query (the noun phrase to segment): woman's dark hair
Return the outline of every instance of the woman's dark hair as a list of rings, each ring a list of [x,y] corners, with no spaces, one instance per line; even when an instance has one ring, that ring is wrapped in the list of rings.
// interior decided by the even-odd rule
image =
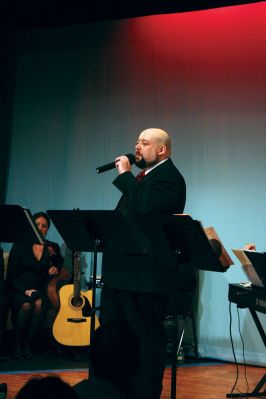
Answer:
[[[44,212],[38,212],[34,214],[33,213],[33,218],[35,222],[36,220],[37,219],[41,217],[45,218],[47,222],[48,228],[50,228],[51,220],[50,222],[50,217]]]

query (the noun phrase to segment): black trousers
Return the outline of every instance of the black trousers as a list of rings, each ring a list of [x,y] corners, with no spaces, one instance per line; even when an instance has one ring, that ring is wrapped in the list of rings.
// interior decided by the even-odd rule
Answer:
[[[0,346],[1,348],[4,344],[3,340],[4,336],[4,331],[7,319],[8,314],[9,302],[6,296],[2,294],[0,294]]]
[[[141,355],[139,367],[133,382],[133,397],[136,399],[159,399],[162,389],[162,383],[165,366],[166,346],[166,337],[165,328],[163,323],[164,321],[167,297],[163,295],[154,293],[125,291],[103,286],[101,296],[101,310],[100,317],[101,323],[117,320],[127,320],[139,336],[141,345]]]

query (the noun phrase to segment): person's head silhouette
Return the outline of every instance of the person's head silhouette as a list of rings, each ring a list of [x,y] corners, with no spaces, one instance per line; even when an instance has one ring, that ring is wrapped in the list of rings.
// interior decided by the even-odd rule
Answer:
[[[60,377],[55,375],[55,376],[40,377],[36,377],[29,380],[21,389],[16,396],[15,399],[48,399],[46,398],[53,399],[63,398],[66,399],[78,399],[78,395],[70,385],[63,381]]]

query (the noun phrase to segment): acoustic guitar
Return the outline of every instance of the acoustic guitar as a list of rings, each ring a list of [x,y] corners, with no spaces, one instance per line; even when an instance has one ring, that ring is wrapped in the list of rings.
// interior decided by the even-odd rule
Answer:
[[[53,325],[53,334],[55,339],[60,343],[67,346],[86,346],[90,345],[91,319],[92,313],[92,309],[91,305],[92,301],[92,290],[84,291],[80,291],[80,277],[81,275],[80,270],[81,256],[80,252],[74,252],[74,284],[67,284],[61,287],[59,291],[59,310]],[[99,328],[99,320],[95,314],[95,329]]]

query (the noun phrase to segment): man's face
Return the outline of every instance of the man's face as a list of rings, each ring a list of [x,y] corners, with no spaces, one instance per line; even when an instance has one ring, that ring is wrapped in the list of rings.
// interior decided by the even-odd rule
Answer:
[[[143,168],[151,167],[155,165],[160,161],[159,156],[160,144],[158,138],[152,134],[153,133],[149,131],[145,131],[140,134],[135,147],[135,156],[136,160],[135,163],[138,167]]]

